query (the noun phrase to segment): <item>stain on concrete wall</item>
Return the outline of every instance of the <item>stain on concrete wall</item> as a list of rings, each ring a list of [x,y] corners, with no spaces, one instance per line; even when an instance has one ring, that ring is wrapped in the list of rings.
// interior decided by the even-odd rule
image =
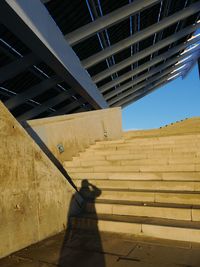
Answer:
[[[74,190],[66,179],[20,125],[4,106],[0,102],[0,193],[0,258],[29,245],[59,232],[65,228],[69,204]]]

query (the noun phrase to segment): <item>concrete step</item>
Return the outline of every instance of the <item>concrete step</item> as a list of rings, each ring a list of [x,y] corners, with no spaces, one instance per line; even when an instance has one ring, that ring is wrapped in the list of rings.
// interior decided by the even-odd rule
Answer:
[[[168,152],[164,151],[165,152],[157,152],[141,153],[123,154],[116,152],[112,154],[114,155],[89,155],[86,153],[82,153],[81,156],[73,157],[73,160],[85,160],[89,161],[96,160],[100,161],[103,160],[112,160],[110,161],[119,160],[134,160],[139,159],[137,160],[148,159],[157,159],[164,158],[173,159],[180,158],[184,159],[197,158],[195,157],[200,158],[200,152],[174,152],[170,151]]]
[[[180,158],[182,157],[174,158],[167,158],[169,157],[159,159],[158,163],[158,158],[154,159],[155,158],[141,159],[127,160],[123,159],[119,160],[97,160],[94,156],[93,160],[87,160],[86,158],[82,159],[81,158],[71,161],[67,161],[62,164],[66,167],[64,168],[71,167],[79,167],[98,166],[113,166],[111,165],[117,166],[115,165],[124,166],[131,166],[136,165],[140,166],[147,165],[160,165],[162,164],[171,165],[178,164],[176,165],[184,164],[188,165],[189,164],[200,164],[200,157],[194,157]]]
[[[97,141],[96,144],[100,143],[102,144],[106,144],[110,142],[111,143],[115,144],[115,143],[132,142],[137,142],[137,139],[140,142],[148,142],[146,143],[153,141],[165,141],[187,140],[196,138],[200,138],[200,131],[199,133],[195,133],[183,135],[179,135],[163,136],[157,136],[153,137],[145,138],[138,136],[138,138],[134,138],[133,140],[129,139],[126,139],[122,137],[118,142],[118,140],[114,141],[104,140],[106,141]],[[129,132],[123,132],[123,136],[129,135],[131,133]]]
[[[156,143],[158,144],[140,144],[126,143],[118,145],[100,145],[90,146],[89,150],[98,150],[96,151],[106,150],[110,151],[111,150],[122,150],[126,149],[131,150],[137,149],[135,150],[143,149],[141,150],[159,149],[167,149],[165,148],[171,149],[176,148],[174,149],[185,148],[194,149],[198,150],[200,147],[199,141],[197,142],[192,142],[192,139],[191,141],[187,143],[183,143],[169,144],[168,143],[162,144]]]
[[[188,153],[192,153],[190,152],[196,153],[194,152],[199,153],[200,151],[200,149],[189,147],[184,147],[180,148],[167,148],[149,149],[132,149],[114,150],[102,150],[88,149],[84,152],[79,153],[80,156],[84,155],[85,156],[90,156],[103,155],[107,156],[108,155],[123,155],[132,154],[130,155],[136,154],[134,155],[148,154],[171,153],[175,153],[179,152],[180,154],[181,152]]]
[[[80,155],[73,157],[73,160],[79,160],[77,161],[81,160],[85,160],[83,159],[89,160],[93,160],[94,158],[94,156],[92,155],[88,155],[84,153],[80,153]],[[104,155],[95,155],[95,160],[101,160],[99,161],[103,160],[106,160],[106,156]]]
[[[173,160],[174,159],[180,158],[184,160],[192,158],[198,158],[200,157],[200,153],[196,152],[170,152],[172,151],[166,152],[154,152],[148,153],[128,154],[124,154],[116,153],[112,155],[103,156],[103,155],[100,156],[96,155],[92,157],[90,156],[85,155],[84,157],[80,157],[80,159],[87,159],[87,158],[91,160],[94,159],[96,159],[96,157],[105,157],[102,159],[111,160],[134,160],[153,159],[160,159],[165,158]]]
[[[200,157],[173,157],[173,158],[168,158],[168,157],[165,158],[165,157],[161,158],[158,160],[158,158],[148,158],[148,159],[125,160],[124,158],[123,160],[120,161],[116,161],[120,163],[121,166],[139,165],[139,166],[142,166],[142,165],[157,165],[158,167],[159,165],[181,165],[181,164],[186,164],[186,165],[189,165],[189,164],[200,164]],[[113,161],[110,161],[112,163]],[[109,160],[107,160],[109,162]]]
[[[115,140],[102,141],[98,141],[94,144],[91,146],[99,145],[97,144],[102,144],[103,145],[108,143],[112,145],[113,144],[123,144],[125,141],[126,140],[122,137],[121,139]]]
[[[188,134],[197,133],[199,128],[200,128],[200,122],[199,118],[197,119],[192,118],[192,119],[187,120],[178,122],[179,123],[172,123],[159,128],[159,129],[140,130],[132,130],[125,132],[125,135],[131,136],[131,135],[135,136],[136,135],[140,135],[144,134],[144,135],[148,134],[163,133],[161,134],[170,133],[175,133],[182,132],[182,130],[184,134]]]
[[[145,138],[141,138],[127,139],[123,139],[122,137],[121,141],[102,141],[96,142],[96,144],[94,146],[102,145],[107,146],[118,144],[129,144],[127,143],[136,144],[149,144],[168,143],[180,143],[192,141],[198,141],[200,138],[200,134],[194,134],[192,135],[179,135],[169,136],[159,137]]]
[[[140,164],[134,165],[119,165],[97,166],[93,166],[79,167],[81,166],[75,167],[77,166],[69,167],[65,167],[65,163],[64,166],[66,170],[69,174],[76,173],[101,173],[101,172],[105,173],[109,172],[116,173],[125,172],[123,173],[138,172],[199,172],[200,170],[200,164],[167,164],[147,165],[138,165]]]
[[[150,138],[162,137],[177,136],[183,135],[185,136],[193,134],[199,134],[200,132],[200,128],[199,126],[193,129],[187,129],[187,127],[177,127],[175,130],[175,128],[172,130],[166,127],[166,128],[152,130],[138,131],[132,131],[124,132],[123,134],[123,138],[126,140],[131,140],[141,138],[139,139]]]
[[[165,131],[146,132],[134,133],[129,134],[125,133],[123,135],[123,139],[126,140],[134,140],[138,139],[145,140],[143,139],[161,138],[167,137],[182,136],[192,135],[198,134],[199,136],[200,132],[200,126],[197,131],[194,130],[185,132],[184,129],[182,129],[178,131]]]
[[[135,202],[111,201],[104,201],[102,202],[88,202],[86,208],[86,213],[103,214],[117,215],[130,216],[149,217],[168,219],[178,220],[193,221],[200,221],[200,209],[199,211],[200,206],[197,208],[192,207],[187,205],[183,206],[175,206],[157,205],[156,207],[155,203],[146,203],[148,204]],[[198,216],[196,215],[198,211]]]
[[[111,172],[101,172],[97,173],[87,172],[79,172],[71,173],[70,175],[74,180],[79,179],[88,179],[103,180],[107,179],[112,180],[123,180],[144,181],[149,181],[147,180],[153,181],[157,181],[155,180],[162,181],[200,181],[200,172],[133,172],[129,173],[120,171],[120,172],[115,173]]]
[[[86,214],[81,217],[75,217],[71,218],[72,227],[76,229],[81,229],[93,231],[100,231],[116,233],[148,237],[166,239],[181,241],[194,242],[200,243],[200,223],[198,222],[178,221],[165,219],[140,217],[130,216],[108,215],[104,214],[99,215],[95,214]]]
[[[109,200],[116,201],[114,200],[122,201],[126,201],[145,202],[143,203],[151,202],[158,203],[177,204],[198,205],[200,204],[200,193],[198,192],[180,191],[153,191],[147,191],[125,190],[119,190],[121,189],[116,190],[106,189],[108,190],[103,189],[101,193],[96,196],[96,199],[103,200]],[[82,190],[81,192],[84,197],[88,198],[92,197],[93,199],[93,193],[91,197],[91,191],[87,190]]]
[[[159,147],[150,147],[134,146],[136,147],[130,146],[119,148],[113,148],[115,147],[109,148],[100,148],[98,149],[94,148],[89,148],[84,152],[95,152],[100,155],[103,154],[109,154],[118,152],[119,154],[122,150],[123,155],[125,150],[128,153],[140,153],[138,154],[145,153],[150,153],[169,152],[198,152],[196,153],[200,152],[200,147],[196,146],[188,146],[183,145],[178,147],[173,146]],[[106,153],[101,153],[104,152]]]
[[[144,143],[136,142],[138,143],[129,142],[125,142],[121,144],[110,144],[108,141],[108,143],[104,145],[100,144],[102,143],[91,146],[90,145],[90,149],[95,149],[102,150],[100,149],[112,150],[127,149],[131,148],[132,149],[141,149],[160,148],[168,148],[166,147],[172,148],[185,147],[189,146],[190,147],[194,147],[199,148],[200,146],[199,142],[200,140],[200,139],[196,140],[191,140],[193,139],[187,141],[181,142],[167,142],[167,141],[160,143],[161,142],[148,143]]]
[[[105,189],[110,189],[115,190],[119,189],[124,190],[122,189],[129,190],[133,190],[152,191],[175,191],[183,191],[196,192],[200,192],[200,180],[199,182],[183,181],[145,181],[123,180],[110,180],[106,179],[102,180],[93,179],[89,179],[89,183],[90,183],[98,188],[102,190]],[[81,188],[83,179],[78,179],[80,180],[74,180],[75,183],[78,188]]]

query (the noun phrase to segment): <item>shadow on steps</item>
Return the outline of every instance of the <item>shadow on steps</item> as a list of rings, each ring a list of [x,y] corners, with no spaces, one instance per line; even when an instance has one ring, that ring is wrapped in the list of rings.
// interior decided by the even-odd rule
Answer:
[[[90,183],[85,178],[82,183],[80,190],[74,194],[71,200],[70,207],[67,220],[68,222],[67,228],[62,246],[58,263],[58,266],[64,267],[69,266],[74,267],[79,266],[86,267],[90,266],[101,267],[106,267],[105,263],[104,254],[102,253],[95,254],[92,252],[84,253],[82,250],[87,244],[91,242],[91,237],[89,234],[82,239],[77,233],[77,229],[74,229],[71,219],[74,216],[83,216],[86,210],[87,199],[93,200],[93,206],[92,210],[93,210],[94,217],[97,217],[95,206],[95,199],[101,194],[101,190],[96,187]],[[102,251],[102,244],[100,234],[98,228],[98,220],[95,220],[95,225],[92,225],[92,231],[95,238],[95,246],[98,250]],[[76,246],[78,241],[78,248],[75,253],[75,254],[72,258],[71,253],[70,247],[74,247],[73,246],[75,242]],[[84,200],[81,206],[79,199],[81,195]]]

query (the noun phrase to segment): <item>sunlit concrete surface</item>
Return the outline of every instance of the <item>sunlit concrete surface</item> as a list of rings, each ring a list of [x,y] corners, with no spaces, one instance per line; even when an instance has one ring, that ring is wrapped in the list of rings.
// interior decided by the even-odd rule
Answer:
[[[121,108],[109,108],[111,109],[98,110],[90,112],[78,113],[69,115],[59,116],[28,121],[24,124],[26,129],[37,142],[41,143],[40,139],[42,140],[51,152],[61,163],[67,160],[72,160],[72,157],[78,155],[79,152],[84,150],[97,141],[104,140],[111,140],[120,139],[122,136],[122,129]],[[64,149],[61,154],[57,146],[60,143]]]
[[[200,267],[200,246],[194,243],[190,243],[165,241],[157,239],[140,239],[129,236],[106,233],[96,234],[80,232],[62,233],[31,246],[0,260],[0,267],[51,267],[55,266],[72,267],[80,266],[85,267],[91,266],[100,267],[167,267]]]

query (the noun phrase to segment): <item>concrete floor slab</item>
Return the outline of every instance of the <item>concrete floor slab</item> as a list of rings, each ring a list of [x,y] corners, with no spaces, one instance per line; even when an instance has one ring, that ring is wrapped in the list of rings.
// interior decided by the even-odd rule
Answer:
[[[163,266],[163,264],[165,264],[171,266],[190,266],[199,267],[200,265],[200,253],[199,249],[181,248],[175,247],[177,248],[161,245],[144,244],[138,243],[138,244],[134,250],[128,255],[128,258],[133,259],[150,264],[156,264],[159,266]]]
[[[143,238],[131,237],[127,235],[123,235],[108,233],[97,233],[78,231],[61,233],[17,252],[5,258],[0,260],[0,267],[53,267],[57,266],[66,267],[94,267],[165,267],[200,267],[200,246],[195,244],[148,238]]]

